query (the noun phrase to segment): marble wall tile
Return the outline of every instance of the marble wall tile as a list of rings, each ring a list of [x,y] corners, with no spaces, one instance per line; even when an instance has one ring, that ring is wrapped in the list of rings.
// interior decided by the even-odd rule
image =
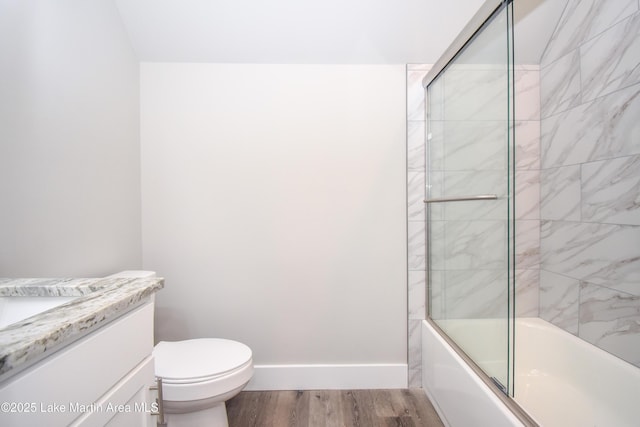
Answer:
[[[429,257],[430,268],[434,270],[445,270],[446,266],[445,264],[446,260],[445,247],[445,221],[434,220],[430,222],[428,229],[430,246],[428,255]]]
[[[425,91],[422,85],[422,80],[429,70],[407,70],[407,121],[425,121]]]
[[[640,226],[635,226],[557,221],[542,221],[541,230],[541,269],[557,273],[583,281],[640,296],[640,271],[638,264],[640,257]]]
[[[578,335],[579,323],[579,295],[580,289],[578,280],[541,269],[539,278],[540,282],[539,292],[540,306],[540,317],[545,320],[575,335]]]
[[[640,235],[634,201],[638,196],[637,160],[640,150],[637,137],[640,133],[640,108],[637,64],[627,58],[637,58],[637,15],[640,5],[638,0],[568,0],[561,22],[544,54],[542,70],[526,69],[516,71],[516,146],[516,168],[520,173],[516,177],[517,217],[526,219],[516,221],[516,309],[519,316],[536,314],[567,330],[603,347],[617,347],[620,328],[602,327],[606,322],[588,320],[587,313],[604,316],[617,294],[623,294],[630,307],[638,307],[640,274],[634,266],[640,258],[638,243]],[[432,263],[444,270],[431,271],[431,300],[434,316],[486,316],[499,309],[491,303],[503,297],[498,281],[490,281],[488,266],[498,265],[505,255],[492,252],[491,245],[506,235],[506,222],[472,221],[471,213],[491,214],[482,205],[431,205],[433,218],[442,219],[444,212],[460,221],[435,221],[432,225]],[[504,120],[500,71],[466,66],[451,70],[445,78],[435,82],[429,95],[430,117],[440,120]],[[440,121],[429,131],[435,139],[430,148],[434,168],[429,171],[433,197],[451,194],[449,190],[476,189],[483,180],[480,172],[469,175],[467,171],[489,167],[499,169],[488,145],[479,143],[470,124],[454,127],[452,123]],[[421,313],[417,292],[410,292],[411,313]],[[592,295],[603,290],[598,285],[608,286],[610,294],[594,299]],[[543,205],[537,209],[535,201],[538,190],[545,196]],[[585,223],[580,221],[619,221],[622,225]],[[481,303],[468,307],[469,293]],[[457,173],[437,173],[454,165]],[[484,301],[481,294],[488,290],[493,299]],[[539,102],[534,101],[540,82]],[[611,180],[611,172],[616,169],[620,172]],[[613,352],[625,353],[623,346]],[[462,186],[465,181],[476,187]],[[614,337],[608,342],[601,336]]]
[[[580,45],[638,10],[638,3],[633,0],[569,0],[567,5],[545,50],[541,63],[545,65],[559,58]]]
[[[425,96],[426,96],[427,113],[429,116],[429,120],[444,120],[445,88],[445,83],[444,79],[441,75],[430,83],[427,88]]]
[[[425,121],[409,121],[407,124],[407,168],[411,171],[425,171]]]
[[[491,120],[483,121],[452,121],[446,120],[444,124],[444,134],[446,138],[444,145],[444,169],[448,171],[455,170],[476,170],[480,171],[491,170],[499,170],[503,171],[507,170],[508,152],[507,130],[504,120],[498,121]]]
[[[427,181],[426,185],[428,198],[436,198],[443,197],[445,193],[444,184],[445,180],[443,171],[431,170],[427,176]],[[427,207],[429,210],[431,220],[442,220],[444,217],[444,205],[440,203],[433,204],[429,204]]]
[[[531,121],[540,119],[540,73],[539,66],[532,66],[524,68],[517,68],[514,70],[515,104],[515,121]]]
[[[486,318],[507,317],[507,304],[508,292],[506,270],[502,269],[495,270],[476,269],[472,270],[449,270],[445,272],[446,290],[446,306],[447,318],[467,318],[471,319],[480,318]]]
[[[640,367],[640,297],[583,282],[580,286],[580,296],[579,337],[635,365]]]
[[[540,121],[516,121],[515,126],[515,164],[516,170],[536,170],[540,169]]]
[[[424,221],[425,217],[424,190],[425,192],[425,175],[424,171],[420,172],[416,171],[408,171],[407,176],[408,183],[407,186],[407,214],[410,221],[420,220]]]
[[[506,70],[493,69],[476,70],[475,69],[450,69],[445,76],[444,94],[446,101],[444,108],[444,120],[506,120],[508,103],[507,76]]]
[[[591,100],[598,97],[640,82],[640,68],[638,64],[640,56],[640,13],[636,13],[588,42],[582,45],[580,49],[581,64],[582,96],[583,101]]]
[[[422,387],[421,321],[426,317],[426,236],[425,232],[426,206],[423,201],[425,197],[426,185],[426,170],[425,166],[426,146],[426,128],[425,96],[426,92],[422,86],[422,80],[432,66],[425,64],[408,64],[407,69],[407,197],[408,281],[407,285],[408,359],[408,387]]]
[[[425,241],[426,236],[425,233],[425,221],[408,221],[408,266],[409,270],[422,270],[424,273],[425,265],[425,253],[426,255],[425,246],[426,246]]]
[[[542,170],[540,178],[540,194],[542,194],[540,209],[541,218],[547,220],[557,220],[580,221],[581,187],[581,169],[579,165]]]
[[[516,289],[515,308],[517,317],[537,317],[539,313],[540,220],[540,66],[522,66],[515,69],[515,127],[514,131],[515,141],[515,255],[515,285]]]
[[[640,146],[637,135],[640,135],[640,84],[631,87],[600,98],[558,115],[546,119],[541,122],[541,146],[542,168],[549,168],[629,155],[640,154]]]
[[[422,368],[421,333],[421,324],[422,320],[409,320],[408,325],[408,387],[422,387]]]
[[[623,155],[640,154],[640,146],[637,133],[640,132],[640,123],[637,119],[640,109],[640,84],[639,84],[598,99],[588,106],[586,113],[593,121],[602,120],[598,129],[601,133],[595,133],[598,140],[588,160],[607,159]]]
[[[594,344],[627,360],[634,354],[637,363],[640,344],[640,268],[640,216],[638,204],[640,182],[638,165],[640,125],[640,70],[638,66],[640,55],[640,2],[628,0],[569,0],[560,22],[544,54],[541,75],[542,110],[541,131],[541,229],[540,316]],[[580,85],[574,82],[579,75]]]
[[[449,170],[442,173],[443,179],[443,192],[444,196],[474,195],[490,193],[495,194],[499,197],[507,197],[506,169],[503,170]],[[474,201],[472,206],[478,206],[484,204],[481,202]],[[445,206],[454,206],[454,203],[450,203]],[[481,215],[476,215],[473,217],[478,217]]]
[[[427,310],[432,319],[443,319],[446,312],[445,301],[445,293],[443,288],[444,284],[444,270],[435,270],[433,269],[428,272],[427,303]]]
[[[582,220],[590,222],[603,222],[619,224],[640,225],[640,156],[636,155],[583,164],[581,168],[582,184]]]
[[[515,219],[540,219],[540,171],[536,170],[529,171],[523,170],[518,170],[515,174]]]
[[[445,152],[444,147],[444,122],[431,120],[428,124],[427,134],[426,157],[429,170],[444,170],[444,156]]]
[[[426,287],[425,272],[423,269],[422,271],[409,271],[408,276],[408,313],[409,319],[426,319],[426,295],[425,291]]]
[[[445,230],[446,235],[444,253],[446,269],[451,270],[494,269],[506,269],[506,250],[505,239],[507,234],[506,229],[506,221],[493,221],[489,220],[483,221],[476,220],[472,221],[446,221]]]
[[[516,317],[539,317],[539,277],[540,271],[537,269],[525,270],[520,270],[518,268],[515,272],[515,284],[516,288],[515,309]]]
[[[444,194],[451,197],[456,196],[468,196],[484,194],[495,194],[500,198],[497,200],[468,201],[445,203],[440,206],[447,220],[471,220],[506,219],[508,214],[507,207],[507,185],[504,171],[488,171],[465,171],[443,172],[444,180]]]
[[[579,51],[575,50],[542,68],[540,79],[545,83],[541,85],[540,101],[541,117],[544,118],[557,114],[579,105],[581,101],[580,82],[580,58]]]
[[[540,221],[536,220],[516,220],[515,225],[515,263],[516,269],[538,269],[540,266]]]
[[[449,203],[443,206],[446,217],[450,220],[456,221],[461,220],[471,221],[500,220],[506,221],[508,214],[507,199],[503,199],[496,200],[468,201]],[[475,194],[487,194],[485,193],[472,193]]]

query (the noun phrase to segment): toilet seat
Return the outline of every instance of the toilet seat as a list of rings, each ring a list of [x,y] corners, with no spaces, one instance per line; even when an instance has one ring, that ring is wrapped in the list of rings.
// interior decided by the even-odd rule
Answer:
[[[242,365],[232,370],[227,371],[227,372],[215,375],[199,377],[189,378],[181,379],[183,378],[170,378],[162,377],[163,381],[163,384],[167,384],[184,385],[204,383],[217,380],[222,379],[229,375],[232,375],[243,368],[244,368],[252,363],[250,359]],[[157,374],[158,378],[162,376]]]
[[[187,383],[211,380],[237,369],[251,360],[252,353],[249,347],[241,343],[231,340],[215,338],[204,338],[170,342],[161,341],[157,344],[153,352],[155,359],[155,371],[157,376],[162,377],[164,382]]]
[[[171,342],[160,341],[153,350],[156,376],[162,378],[163,385],[164,399],[174,401],[186,401],[213,398],[217,396],[222,396],[239,387],[244,387],[251,377],[253,372],[252,352],[249,347],[239,342],[216,338],[204,338]]]

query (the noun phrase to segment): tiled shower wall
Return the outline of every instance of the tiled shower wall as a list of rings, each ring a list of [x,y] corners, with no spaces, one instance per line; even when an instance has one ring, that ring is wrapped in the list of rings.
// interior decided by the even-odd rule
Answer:
[[[522,184],[516,187],[517,208],[516,213],[517,242],[516,253],[518,266],[516,271],[517,299],[516,311],[519,316],[538,316],[539,242],[539,172],[540,166],[539,157],[539,66],[520,66],[516,71],[516,91],[518,95],[516,107],[516,179]],[[407,69],[408,185],[409,291],[408,311],[409,349],[409,386],[419,387],[421,375],[420,321],[426,317],[425,298],[426,294],[425,207],[424,203],[426,179],[425,150],[425,95],[422,85],[422,79],[430,69],[430,65],[409,65]],[[457,283],[467,288],[461,290],[462,294],[475,295],[470,304],[462,300],[452,300],[447,304],[447,317],[487,317],[504,316],[506,312],[506,276],[502,270],[496,283],[476,280]],[[482,158],[487,143],[496,146],[484,138],[484,142],[469,148]],[[460,154],[460,146],[452,150],[441,149],[442,164],[447,154],[455,156]],[[484,76],[487,72],[470,69],[466,71],[462,77]],[[468,289],[468,285],[473,282],[485,289],[494,288],[494,293],[484,292],[480,289]],[[479,194],[487,191],[477,191],[460,189],[455,194]],[[503,165],[503,172],[499,173],[499,182],[506,179]],[[504,134],[494,139],[504,145]],[[462,138],[473,144],[476,138]],[[476,270],[480,275],[492,270]],[[475,161],[477,156],[471,154],[469,161]],[[498,155],[505,148],[496,147]],[[506,192],[506,185],[502,185],[502,193]],[[493,300],[501,301],[499,308]],[[469,156],[467,149],[461,152]],[[478,89],[483,90],[479,83]],[[499,116],[506,117],[506,113]]]
[[[516,315],[521,316],[538,316],[640,367],[640,201],[640,6],[639,0],[569,0],[539,65],[516,66]],[[409,383],[413,388],[421,385],[419,324],[426,317],[425,224],[424,190],[425,186],[425,102],[422,80],[430,65],[408,65],[407,74],[409,285]]]
[[[422,80],[431,67],[430,65],[417,65],[409,64],[407,68],[407,156],[408,244],[408,353],[409,387],[421,387],[421,321],[426,318],[426,293],[425,206],[423,202],[425,185],[425,127],[426,123],[424,91],[422,87]]]
[[[507,218],[509,197],[508,173],[511,168],[507,135],[508,77],[505,67],[498,64],[452,64],[434,85],[431,93],[428,149],[429,167],[427,185],[431,186],[430,197],[495,194],[499,197],[496,201],[474,201],[432,205],[430,230],[432,247],[430,276],[432,318],[444,319],[506,318],[508,314],[507,249],[508,223],[515,219],[516,243],[515,247],[518,301],[515,312],[520,316],[538,316],[539,223],[539,69],[537,65],[516,67],[515,86],[517,103],[515,111],[516,132],[516,210],[514,218]]]
[[[541,131],[540,288],[540,317],[640,367],[640,6],[638,0],[569,0],[541,61]]]
[[[515,241],[515,284],[516,288],[515,307],[516,317],[537,317],[539,313],[540,233],[540,70],[538,65],[516,65],[514,71],[515,83]]]

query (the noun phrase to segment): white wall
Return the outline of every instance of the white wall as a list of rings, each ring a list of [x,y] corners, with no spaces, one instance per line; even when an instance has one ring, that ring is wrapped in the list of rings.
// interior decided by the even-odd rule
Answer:
[[[205,336],[224,337],[243,341],[253,348],[256,365],[406,363],[406,227],[405,68],[400,65],[251,65],[142,63],[141,68],[141,109],[143,264],[166,278],[166,286],[157,299],[157,339],[181,339]]]
[[[113,2],[108,0],[59,0],[54,2],[45,0],[0,0],[0,243],[0,276],[94,276],[126,268],[139,268],[141,260],[139,156],[138,65]]]

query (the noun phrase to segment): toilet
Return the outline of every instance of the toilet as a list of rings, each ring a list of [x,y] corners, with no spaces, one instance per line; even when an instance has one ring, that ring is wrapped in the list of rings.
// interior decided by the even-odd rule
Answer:
[[[173,342],[159,342],[153,350],[156,377],[162,378],[162,384],[165,419],[170,427],[194,427],[198,426],[227,427],[228,423],[225,402],[240,392],[251,379],[253,372],[252,352],[249,347],[236,341],[214,338],[202,338]]]
[[[201,338],[179,341],[160,341],[153,349],[156,377],[162,378],[162,389],[165,420],[169,427],[228,427],[228,423],[225,402],[236,395],[246,386],[253,374],[252,351],[247,345],[232,340],[216,338]],[[156,273],[143,271],[126,271],[108,277],[153,277]]]

